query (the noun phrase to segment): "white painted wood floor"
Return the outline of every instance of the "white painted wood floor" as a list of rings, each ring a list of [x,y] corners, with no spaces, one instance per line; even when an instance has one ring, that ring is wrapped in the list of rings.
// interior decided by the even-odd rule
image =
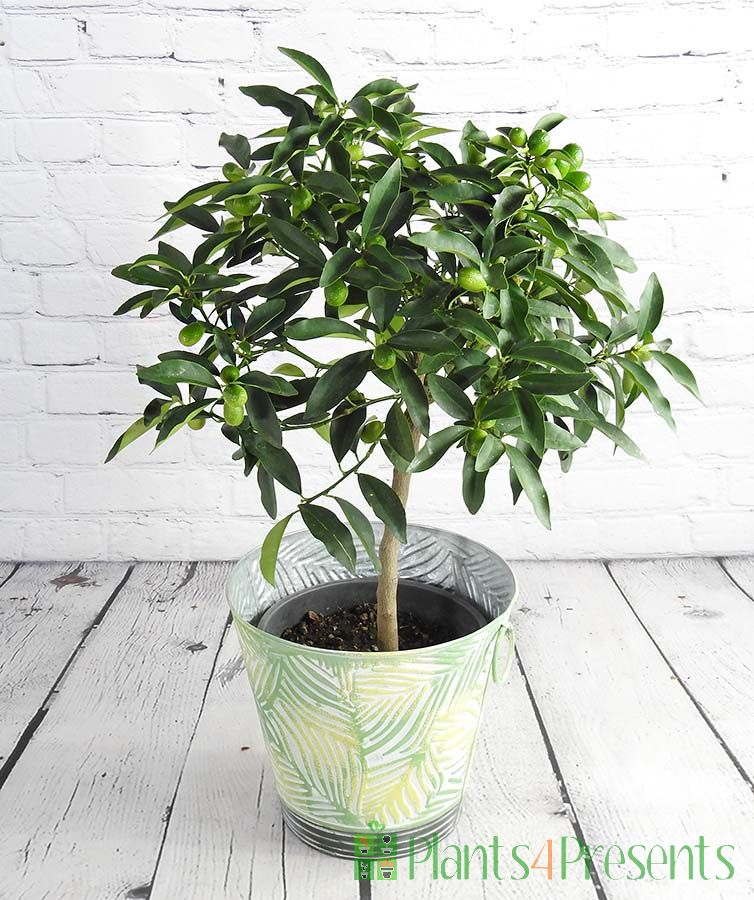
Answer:
[[[398,863],[398,884],[356,882],[352,863],[322,857],[285,832],[222,589],[226,563],[120,564],[0,564],[0,900],[357,900],[367,898],[574,898],[748,898],[754,889],[754,559],[515,563],[522,593],[514,619],[519,641],[518,659],[507,685],[491,687],[464,809],[453,842],[473,846],[499,840],[504,881],[473,867],[468,880],[434,879],[430,863],[418,864],[411,880],[406,860]],[[604,870],[604,852],[596,851],[591,876],[575,865],[560,879],[560,840],[618,847],[696,844],[701,835],[709,846],[706,873],[687,880],[685,855],[674,880],[626,879],[636,868]],[[552,838],[555,870],[533,869],[528,878],[512,882],[511,846],[529,844],[528,861]],[[718,845],[731,845],[732,879],[714,855]]]

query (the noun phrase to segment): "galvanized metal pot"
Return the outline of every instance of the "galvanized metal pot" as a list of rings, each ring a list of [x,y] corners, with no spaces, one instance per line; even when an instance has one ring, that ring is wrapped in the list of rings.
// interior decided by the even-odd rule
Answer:
[[[418,838],[441,837],[453,828],[460,807],[488,681],[504,679],[513,654],[513,633],[508,621],[516,593],[515,579],[506,562],[480,544],[452,533],[411,525],[399,561],[402,591],[416,611],[423,602],[422,586],[441,588],[443,597],[427,600],[429,617],[445,604],[445,617],[457,617],[459,638],[424,649],[387,653],[347,652],[312,648],[285,641],[263,628],[279,632],[297,615],[295,601],[288,613],[266,615],[285,599],[306,592],[297,606],[327,611],[335,605],[353,605],[362,599],[360,585],[340,585],[326,601],[326,592],[310,590],[352,580],[354,575],[334,561],[307,531],[285,535],[280,549],[276,586],[268,585],[258,568],[258,549],[237,562],[228,577],[227,594],[240,641],[287,825],[304,841],[329,854],[358,857],[361,836],[377,832],[390,839],[391,855],[403,855]],[[374,575],[369,558],[362,552],[358,557],[356,577],[366,580]],[[455,608],[447,598],[461,601]]]

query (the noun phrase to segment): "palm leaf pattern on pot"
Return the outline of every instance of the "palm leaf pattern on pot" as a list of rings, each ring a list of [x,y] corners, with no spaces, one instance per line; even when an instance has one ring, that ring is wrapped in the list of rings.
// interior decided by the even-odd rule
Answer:
[[[279,793],[288,808],[315,823],[341,829],[364,830],[373,819],[395,829],[433,821],[459,804],[472,755],[498,631],[507,618],[515,590],[513,576],[502,561],[480,545],[447,533],[413,526],[401,557],[401,576],[427,580],[476,599],[490,615],[491,624],[459,640],[417,651],[388,654],[334,652],[288,643],[248,624],[279,596],[351,574],[339,568],[307,534],[295,533],[284,537],[277,590],[262,581],[257,568],[258,555],[252,554],[237,565],[228,587],[234,619]],[[369,559],[359,556],[357,574],[369,575]]]

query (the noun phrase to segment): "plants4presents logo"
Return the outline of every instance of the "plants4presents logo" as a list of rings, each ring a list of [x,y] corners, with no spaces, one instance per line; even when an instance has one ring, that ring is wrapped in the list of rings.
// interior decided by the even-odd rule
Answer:
[[[377,880],[396,881],[398,870],[396,857],[397,845],[396,835],[385,832],[384,825],[376,820],[368,823],[371,833],[356,835],[354,839],[354,848],[355,878],[359,880]]]

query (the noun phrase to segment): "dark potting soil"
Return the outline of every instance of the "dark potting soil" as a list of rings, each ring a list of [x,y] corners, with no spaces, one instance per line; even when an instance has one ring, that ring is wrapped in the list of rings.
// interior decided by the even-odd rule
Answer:
[[[308,611],[297,624],[286,629],[281,635],[283,639],[296,643],[319,648],[349,651],[378,651],[377,634],[376,603],[363,603],[349,609],[339,609],[327,615],[322,615],[312,610]],[[456,635],[441,626],[427,624],[411,613],[398,611],[399,646],[401,650],[419,649],[452,640]]]

